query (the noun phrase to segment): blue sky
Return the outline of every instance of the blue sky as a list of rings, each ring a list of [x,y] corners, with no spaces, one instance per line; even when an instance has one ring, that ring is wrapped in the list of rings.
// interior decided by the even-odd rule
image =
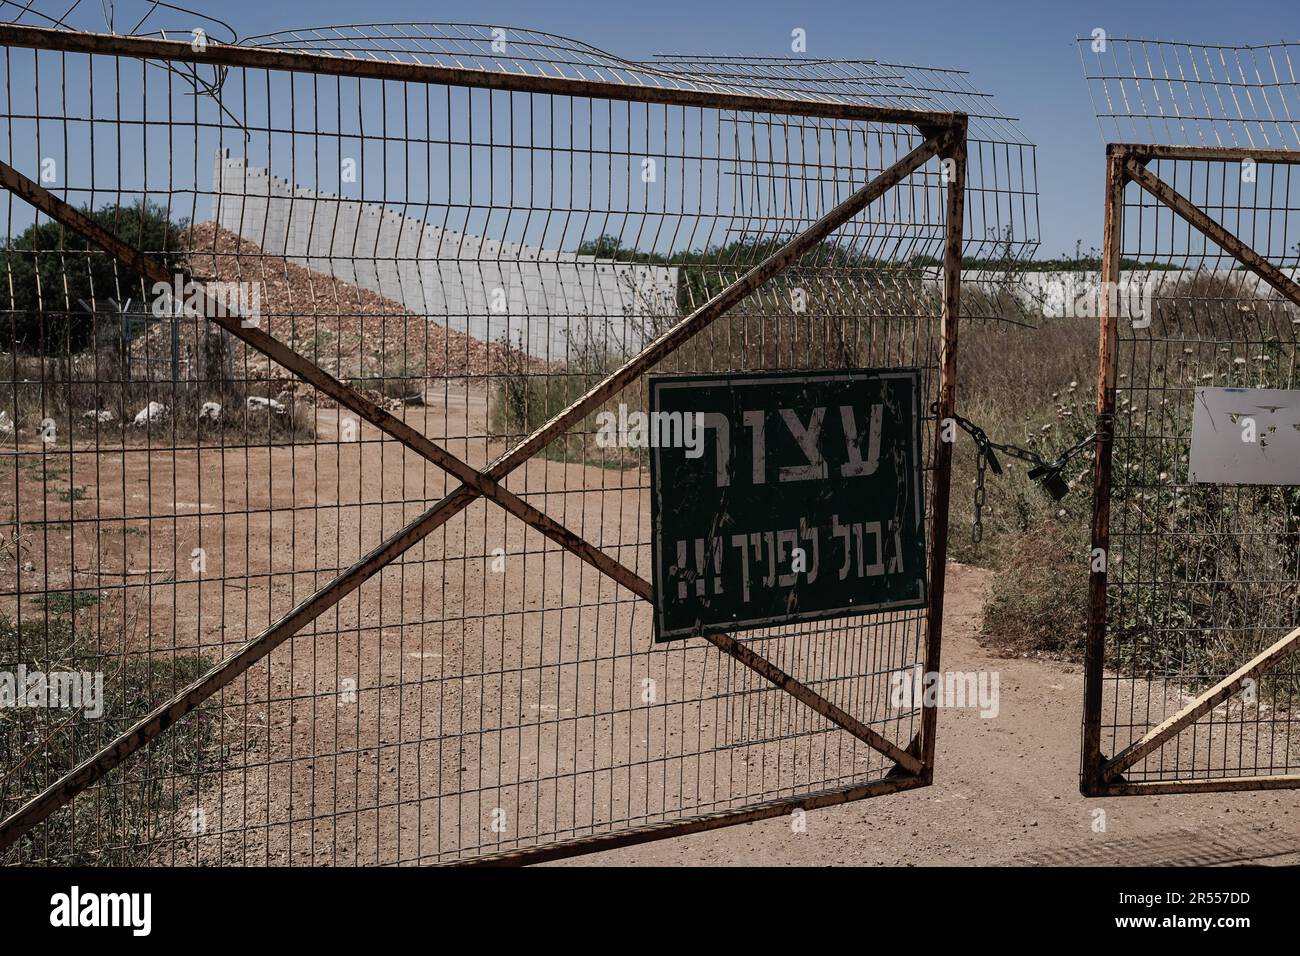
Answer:
[[[714,52],[726,54],[788,55],[792,28],[806,29],[809,56],[867,58],[967,69],[976,87],[995,93],[1004,112],[1019,118],[1029,139],[1037,144],[1043,255],[1072,251],[1077,238],[1087,247],[1100,244],[1103,141],[1082,76],[1074,38],[1101,26],[1108,34],[1223,44],[1276,42],[1300,37],[1300,16],[1294,0],[1142,2],[1097,2],[938,0],[913,3],[742,0],[653,0],[637,3],[519,0],[487,0],[429,3],[410,0],[377,0],[360,7],[352,0],[281,0],[277,3],[226,0],[219,13],[247,35],[295,26],[368,20],[433,20],[479,22],[536,29],[571,36],[632,59],[658,52]]]
[[[1028,138],[1037,144],[1043,256],[1073,251],[1076,239],[1086,247],[1100,245],[1103,141],[1082,76],[1074,38],[1101,26],[1109,35],[1224,44],[1263,43],[1298,38],[1300,21],[1294,0],[1143,2],[981,2],[977,0],[926,0],[922,3],[743,0],[653,0],[631,3],[585,0],[456,0],[434,3],[411,0],[280,0],[274,4],[260,0],[189,0],[188,5],[209,11],[233,24],[244,36],[288,28],[363,21],[456,21],[529,28],[570,36],[633,59],[660,52],[789,55],[791,29],[804,28],[810,57],[866,58],[967,69],[976,87],[996,94],[1002,111],[1019,119]]]

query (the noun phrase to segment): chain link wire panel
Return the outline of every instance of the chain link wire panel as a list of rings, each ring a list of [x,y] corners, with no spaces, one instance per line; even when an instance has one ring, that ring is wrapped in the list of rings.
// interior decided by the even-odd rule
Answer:
[[[0,48],[7,84],[0,129],[4,161],[171,270],[191,272],[221,302],[477,469],[486,466],[640,348],[925,139],[912,125],[774,113],[223,64],[214,44],[211,67],[103,52]],[[5,862],[120,864],[410,864],[454,861],[805,797],[849,799],[855,788],[885,783],[894,763],[709,645],[653,645],[650,606],[493,503],[478,499],[6,850]],[[185,288],[164,292],[6,190],[0,405],[10,424],[0,436],[0,670],[103,676],[83,705],[0,708],[0,817],[6,816],[454,490],[457,480],[189,308]],[[933,160],[661,364],[657,372],[904,366],[923,370],[923,396],[938,392],[940,286],[917,262],[942,258],[945,173]],[[891,705],[890,677],[922,663],[927,614],[911,612],[749,632],[743,642],[904,749],[918,736],[920,711]],[[512,473],[505,486],[644,577],[649,564],[648,468],[644,450],[601,447],[592,415]],[[647,407],[641,378],[605,406]],[[646,80],[699,92],[687,79]]]

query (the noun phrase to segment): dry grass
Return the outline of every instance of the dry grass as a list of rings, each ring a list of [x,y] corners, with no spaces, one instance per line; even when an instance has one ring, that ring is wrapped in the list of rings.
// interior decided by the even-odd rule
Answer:
[[[1075,659],[1082,657],[1086,635],[1087,594],[1087,574],[1079,572],[1088,547],[1087,532],[1076,523],[1047,520],[1030,529],[1009,547],[998,571],[991,597],[984,610],[984,630],[999,646],[1017,652]]]
[[[279,383],[251,378],[240,379],[212,370],[176,384],[167,377],[145,377],[128,370],[121,350],[109,346],[73,355],[36,356],[11,354],[0,356],[0,406],[11,416],[17,431],[4,442],[30,443],[40,440],[43,432],[53,439],[42,443],[46,448],[97,447],[104,450],[117,446],[182,440],[263,441],[279,442],[315,440],[315,432],[311,407],[284,393]],[[285,405],[282,414],[248,408],[249,397],[277,398]],[[154,402],[164,405],[167,413],[141,427],[133,423],[138,413]],[[200,419],[200,411],[207,402],[222,406],[218,421]],[[112,418],[103,421],[87,413],[108,412]]]
[[[1050,461],[1094,429],[1097,324],[1089,319],[1048,319],[1037,329],[993,323],[967,323],[960,332],[958,406],[959,413],[984,429],[995,442],[1030,448]],[[998,458],[1004,469],[1002,476],[987,473],[982,542],[977,546],[971,539],[977,459],[974,442],[962,432],[955,450],[949,552],[955,560],[995,567],[1013,556],[1023,537],[1050,523],[1086,522],[1091,502],[1087,489],[1074,491],[1058,504],[1027,476],[1029,465],[1003,455]],[[1092,458],[1085,452],[1066,470],[1066,478],[1075,483],[1088,472]]]

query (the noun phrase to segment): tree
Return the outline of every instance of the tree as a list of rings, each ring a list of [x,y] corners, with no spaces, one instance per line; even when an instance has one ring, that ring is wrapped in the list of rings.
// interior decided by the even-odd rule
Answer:
[[[89,345],[94,326],[81,302],[102,311],[113,307],[108,303],[145,298],[153,284],[138,274],[122,268],[111,257],[91,245],[83,236],[52,221],[32,225],[18,236],[3,243],[11,297],[8,310],[0,310],[0,350],[32,350],[50,354],[59,351],[77,352]],[[162,261],[171,271],[183,256],[181,241],[187,221],[171,222],[164,207],[142,198],[130,204],[112,204],[95,211],[83,206],[83,212],[116,237]]]

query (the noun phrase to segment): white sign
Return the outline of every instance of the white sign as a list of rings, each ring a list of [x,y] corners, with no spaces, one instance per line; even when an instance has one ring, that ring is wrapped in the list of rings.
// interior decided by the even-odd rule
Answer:
[[[1300,485],[1300,390],[1225,388],[1196,388],[1189,468],[1189,482],[1247,485]]]

